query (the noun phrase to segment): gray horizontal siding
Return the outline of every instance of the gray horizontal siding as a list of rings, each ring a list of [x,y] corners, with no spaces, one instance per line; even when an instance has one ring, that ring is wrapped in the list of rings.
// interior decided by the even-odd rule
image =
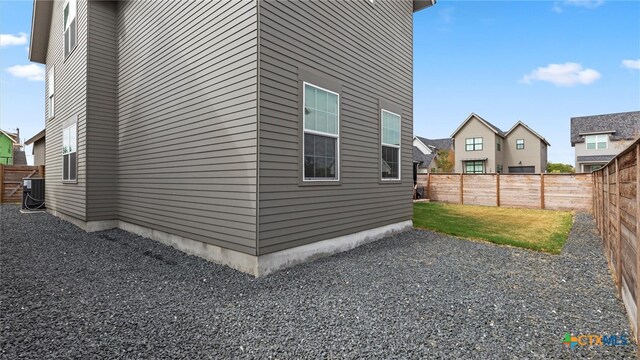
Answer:
[[[412,218],[411,194],[412,182],[412,1],[377,2],[312,2],[270,1],[260,3],[260,111],[259,252],[263,254],[407,220]],[[299,120],[298,75],[300,67],[340,82],[342,86],[340,114],[341,128],[341,185],[299,186],[301,162]],[[380,184],[379,125],[379,100],[390,102],[402,110],[402,182]]]
[[[64,3],[60,1],[54,1],[46,62],[48,72],[53,65],[55,69],[55,117],[46,121],[46,146],[45,150],[46,178],[46,203],[48,209],[57,211],[86,222],[86,124],[87,62],[87,0],[77,0],[77,46],[66,60],[64,54],[63,9]],[[78,141],[77,148],[78,166],[77,183],[62,183],[62,135],[63,123],[73,116],[77,116],[78,124],[77,135]],[[44,113],[48,114],[48,107]]]
[[[116,2],[96,1],[91,1],[88,6],[87,59],[87,199],[87,221],[107,220],[116,219],[117,195],[117,99],[117,54],[118,50],[116,29],[117,23],[117,6]]]
[[[128,222],[196,240],[253,254],[256,250],[257,96],[257,11],[255,2],[162,2],[132,1],[120,3],[118,22],[118,196],[117,200],[118,218]]]

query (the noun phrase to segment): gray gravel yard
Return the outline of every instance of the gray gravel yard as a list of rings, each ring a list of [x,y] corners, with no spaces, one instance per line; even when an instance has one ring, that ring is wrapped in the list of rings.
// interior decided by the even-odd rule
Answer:
[[[409,231],[341,254],[299,266],[259,279],[182,253],[164,245],[117,229],[89,234],[49,214],[20,214],[16,206],[0,206],[0,353],[2,358],[207,358],[502,358],[635,358],[636,345],[566,348],[562,343],[563,334],[631,334],[622,303],[617,299],[590,215],[578,214],[568,244],[559,256],[463,240],[426,231]]]

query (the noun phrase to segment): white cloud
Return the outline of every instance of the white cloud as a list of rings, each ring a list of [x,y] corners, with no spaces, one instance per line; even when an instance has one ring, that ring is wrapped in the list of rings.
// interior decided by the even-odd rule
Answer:
[[[601,77],[601,74],[595,70],[591,69],[584,69],[581,64],[575,63],[565,63],[563,64],[551,64],[546,67],[540,67],[534,70],[530,73],[522,78],[521,82],[528,84],[534,81],[546,81],[558,86],[573,86],[579,84],[586,85],[592,83]]]
[[[596,8],[600,6],[604,3],[604,0],[565,0],[563,4],[571,6],[582,7],[592,9]]]
[[[31,81],[43,81],[45,76],[45,71],[44,67],[34,64],[28,65],[17,65],[7,68],[7,72],[16,77],[21,78],[25,78]]]
[[[19,33],[19,35],[18,36],[11,34],[0,34],[0,47],[3,47],[15,45],[22,45],[27,44],[28,41],[27,34],[23,33]]]
[[[630,69],[636,69],[640,70],[640,59],[636,59],[638,60],[623,60],[621,66]]]
[[[594,9],[604,4],[604,0],[566,0],[562,1],[555,1],[552,10],[557,13],[561,13],[564,11],[564,7],[572,6],[575,7],[580,7],[590,9]]]

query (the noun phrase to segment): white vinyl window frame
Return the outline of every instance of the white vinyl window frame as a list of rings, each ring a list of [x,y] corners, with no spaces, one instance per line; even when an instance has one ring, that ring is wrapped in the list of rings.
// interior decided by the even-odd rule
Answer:
[[[398,176],[393,178],[389,177],[386,178],[382,176],[382,171],[380,171],[380,177],[381,181],[401,181],[401,154],[402,124],[402,116],[393,112],[383,109],[381,109],[380,116],[380,125],[381,133],[380,138],[381,148],[381,152],[380,156],[381,166],[383,161],[382,156],[382,148],[385,147],[397,148],[398,152],[397,156]],[[383,134],[384,132],[383,121],[383,117],[385,113],[393,115],[398,117],[398,145],[394,144],[385,143]]]
[[[476,137],[472,138],[466,138],[465,141],[465,151],[482,151],[483,149],[483,138],[481,137]]]
[[[69,183],[76,183],[77,181],[78,166],[77,151],[77,145],[78,141],[77,136],[77,121],[73,121],[64,127],[62,131],[62,181]],[[65,161],[68,165],[67,168],[64,167]],[[74,171],[72,171],[72,162],[73,166]]]
[[[64,3],[62,16],[63,22],[63,37],[64,55],[65,59],[70,56],[74,49],[76,48],[78,40],[77,23],[77,0],[66,0]]]
[[[311,183],[326,182],[339,183],[341,174],[340,167],[340,95],[339,93],[322,87],[309,82],[303,81],[302,93],[303,99],[303,125],[302,148],[302,164],[303,162],[302,170],[303,174],[302,179],[303,183]],[[323,177],[321,178],[307,177],[305,173],[304,159],[305,155],[304,153],[305,145],[305,134],[309,134],[330,137],[336,139],[335,160],[335,178],[329,178]],[[306,89],[307,85],[314,88],[337,96],[336,115],[337,115],[336,130],[335,134],[327,132],[318,131],[318,130],[307,129],[307,115],[304,110],[307,104],[306,93]]]
[[[47,89],[48,107],[48,111],[47,118],[52,119],[55,115],[55,77],[55,67],[51,65],[47,78]]]
[[[598,135],[589,135],[585,137],[585,149],[588,150],[597,150],[608,149],[608,135],[604,134],[600,134]],[[599,145],[604,144],[603,148]],[[592,149],[589,145],[593,145]]]

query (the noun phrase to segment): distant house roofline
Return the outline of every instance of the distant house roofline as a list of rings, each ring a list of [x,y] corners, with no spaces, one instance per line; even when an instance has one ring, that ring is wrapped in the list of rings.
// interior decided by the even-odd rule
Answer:
[[[5,131],[0,129],[0,133],[5,135],[6,136],[15,144],[20,144],[13,138],[15,137],[11,134]]]
[[[475,117],[477,119],[484,125],[500,137],[505,138],[505,136],[503,132],[496,126],[492,124],[475,113],[472,112],[459,127],[455,130],[451,136],[451,138],[454,138],[457,133],[473,118]]]
[[[511,132],[517,128],[517,126],[521,125],[530,132],[536,136],[548,146],[551,146],[549,142],[543,137],[523,122],[519,121],[506,133],[506,137],[508,137]]]
[[[45,137],[46,129],[43,129],[38,133],[26,141],[25,140],[25,145],[29,145]]]

